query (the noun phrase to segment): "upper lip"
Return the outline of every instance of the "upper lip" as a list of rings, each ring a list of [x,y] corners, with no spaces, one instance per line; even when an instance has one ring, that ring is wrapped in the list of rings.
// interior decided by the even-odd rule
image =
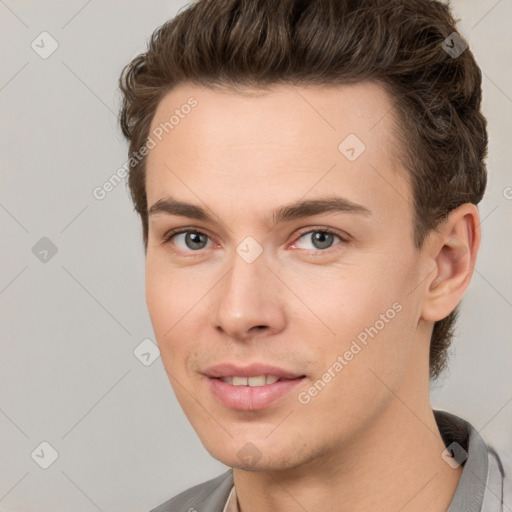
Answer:
[[[248,377],[266,375],[273,375],[282,378],[291,379],[304,376],[304,374],[289,371],[274,365],[255,363],[242,367],[231,363],[222,363],[208,367],[203,373],[207,376],[213,378],[239,376],[244,377]]]

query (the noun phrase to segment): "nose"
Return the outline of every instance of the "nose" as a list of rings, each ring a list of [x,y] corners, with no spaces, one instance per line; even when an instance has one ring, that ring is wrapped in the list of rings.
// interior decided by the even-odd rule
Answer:
[[[267,262],[262,255],[250,264],[236,254],[231,269],[215,289],[215,293],[212,297],[215,302],[212,324],[219,331],[236,340],[246,340],[252,337],[261,337],[280,332],[286,326],[285,307],[282,301],[284,297],[281,289],[282,283],[267,266]]]

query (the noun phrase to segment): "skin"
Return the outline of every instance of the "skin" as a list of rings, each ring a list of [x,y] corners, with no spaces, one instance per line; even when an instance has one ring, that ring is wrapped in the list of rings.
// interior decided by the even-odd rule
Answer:
[[[247,90],[247,94],[183,84],[170,91],[160,102],[152,123],[153,130],[192,95],[199,103],[147,156],[147,194],[149,207],[169,196],[209,209],[216,216],[213,223],[160,212],[150,215],[146,263],[146,301],[162,359],[177,399],[209,454],[233,469],[239,508],[244,512],[323,510],[328,511],[446,511],[455,491],[463,467],[453,469],[440,457],[445,447],[435,423],[429,396],[428,351],[433,324],[454,309],[469,284],[480,241],[478,210],[468,203],[454,210],[438,232],[431,233],[420,251],[413,246],[412,194],[406,171],[396,156],[391,101],[379,84],[361,83],[354,86],[324,87],[278,85],[270,91]],[[202,372],[210,365],[229,361],[242,366],[255,362],[274,364],[307,376],[297,389],[266,408],[256,411],[228,409],[212,395]],[[292,202],[334,195],[343,197],[372,211],[368,216],[346,211],[322,213],[269,226],[265,221],[272,210]],[[371,326],[397,302],[403,309],[307,404],[300,403],[296,394],[309,389],[344,354],[358,334]],[[337,148],[349,133],[356,134],[367,148],[355,161],[349,161]],[[252,264],[239,257],[235,248],[248,236],[252,236],[264,250]],[[206,234],[204,248],[197,249],[181,234],[164,243],[166,233],[173,228],[188,228]],[[334,230],[347,240],[333,236],[329,248],[318,248],[310,231]],[[257,461],[243,461],[237,454],[249,442],[256,447]]]

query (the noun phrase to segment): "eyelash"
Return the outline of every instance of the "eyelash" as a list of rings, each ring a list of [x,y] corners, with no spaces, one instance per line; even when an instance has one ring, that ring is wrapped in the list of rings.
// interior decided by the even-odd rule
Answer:
[[[309,255],[321,255],[339,249],[339,246],[348,243],[350,238],[346,233],[343,233],[333,229],[321,226],[308,228],[298,233],[293,242],[294,243],[307,234],[319,232],[336,236],[340,239],[341,242],[325,249],[317,249],[315,250],[299,249]],[[199,230],[191,228],[178,228],[165,233],[162,245],[168,245],[174,236],[184,233],[193,233],[205,235],[211,240],[211,238],[205,233]],[[203,249],[195,251],[186,251],[186,257],[202,257]],[[172,249],[175,253],[183,254],[182,250]]]

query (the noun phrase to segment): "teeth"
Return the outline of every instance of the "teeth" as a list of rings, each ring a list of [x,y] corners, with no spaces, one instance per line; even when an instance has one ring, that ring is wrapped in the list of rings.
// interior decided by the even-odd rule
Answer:
[[[248,384],[248,385],[252,387],[261,386],[266,384],[266,379],[264,375],[260,376],[256,376],[247,378]]]
[[[255,387],[262,386],[268,384],[272,384],[278,381],[279,377],[271,375],[261,375],[259,376],[252,376],[248,378],[239,376],[221,377],[220,381],[221,380],[224,382],[234,386],[246,386]]]

